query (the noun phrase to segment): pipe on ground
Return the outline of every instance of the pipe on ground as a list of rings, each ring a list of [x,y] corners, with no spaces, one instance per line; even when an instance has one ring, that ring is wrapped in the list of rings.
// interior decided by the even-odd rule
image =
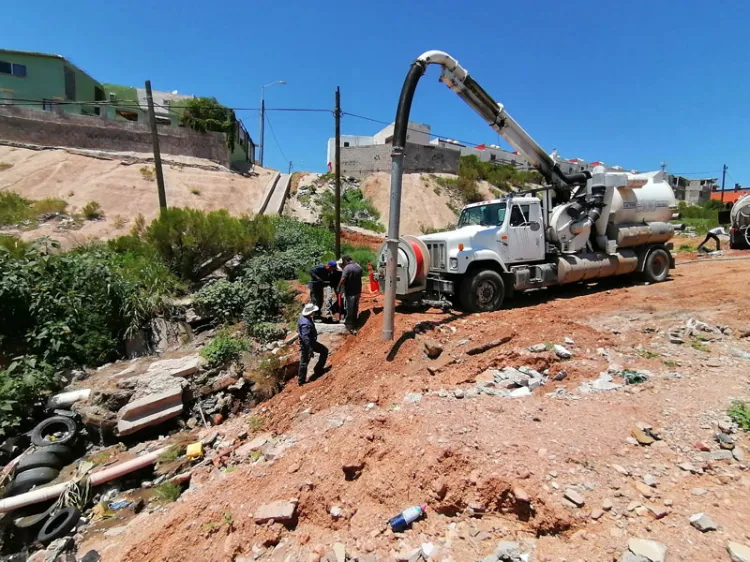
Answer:
[[[111,481],[155,463],[161,455],[167,451],[170,447],[164,447],[149,453],[89,475],[89,482],[92,487]],[[72,481],[62,483],[35,489],[29,492],[0,500],[0,513],[4,513],[40,502],[57,498],[65,491]]]

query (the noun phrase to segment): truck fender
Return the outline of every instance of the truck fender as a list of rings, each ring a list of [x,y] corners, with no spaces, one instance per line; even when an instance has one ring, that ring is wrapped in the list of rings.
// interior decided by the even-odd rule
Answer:
[[[477,268],[477,263],[488,262],[492,262],[491,268],[495,269],[499,268],[501,273],[508,273],[509,271],[498,253],[488,249],[484,249],[475,251],[470,261],[469,268]]]
[[[674,269],[676,267],[674,257],[671,252],[671,243],[669,246],[665,244],[653,244],[638,252],[638,265],[637,270],[640,274],[644,271],[645,263],[648,256],[653,250],[658,249],[662,249],[668,253],[670,260],[670,269]]]

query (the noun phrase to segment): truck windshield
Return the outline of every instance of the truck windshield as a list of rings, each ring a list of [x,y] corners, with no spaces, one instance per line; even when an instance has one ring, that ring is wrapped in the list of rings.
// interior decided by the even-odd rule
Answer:
[[[469,225],[492,226],[501,226],[504,220],[506,211],[506,203],[494,203],[490,204],[463,209],[458,222],[458,229]]]

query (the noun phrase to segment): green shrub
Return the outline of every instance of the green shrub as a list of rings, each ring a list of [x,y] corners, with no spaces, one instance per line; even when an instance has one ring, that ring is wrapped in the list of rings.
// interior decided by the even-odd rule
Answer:
[[[217,318],[223,322],[233,322],[240,319],[247,303],[250,298],[250,291],[248,286],[241,282],[235,282],[224,279],[220,279],[209,283],[199,290],[195,298],[194,303],[210,316]]]
[[[3,171],[9,169],[13,167],[13,164],[4,162],[0,162],[0,171]]]
[[[14,192],[0,192],[0,225],[5,225],[18,223],[28,219],[31,201]]]
[[[750,405],[743,401],[738,401],[733,402],[731,407],[727,413],[734,423],[735,422],[742,431],[750,431]]]
[[[14,358],[7,368],[0,370],[0,437],[4,438],[23,429],[29,420],[29,412],[36,403],[46,400],[46,396],[59,389],[64,383],[63,377],[56,373],[51,365],[34,357],[27,355]]]
[[[103,215],[100,204],[95,201],[91,201],[85,205],[82,209],[82,213],[84,217],[88,220],[95,220],[101,218]]]
[[[67,206],[67,202],[63,200],[55,198],[45,198],[45,199],[34,201],[32,205],[32,210],[37,216],[46,214],[57,213],[65,213]]]
[[[286,334],[286,330],[278,324],[266,322],[260,322],[248,325],[248,333],[254,338],[263,343],[265,343],[278,340],[283,339]]]
[[[348,255],[363,268],[366,275],[367,271],[367,264],[372,263],[374,268],[376,267],[377,261],[377,253],[368,247],[364,246],[357,246],[346,243],[342,244],[342,255]]]
[[[385,232],[384,226],[379,223],[380,213],[370,201],[366,199],[360,189],[350,189],[343,194],[340,201],[341,223],[360,227],[377,232]],[[319,200],[321,207],[321,224],[329,230],[335,231],[335,201],[334,194],[330,191],[326,191],[321,195]]]
[[[7,251],[11,256],[18,257],[22,256],[31,245],[28,243],[15,236],[11,235],[0,234],[0,251]]]
[[[249,349],[249,345],[246,339],[232,335],[226,331],[222,331],[208,344],[202,348],[200,355],[205,358],[210,368],[223,367],[238,360],[242,352]]]
[[[221,210],[208,213],[193,209],[170,208],[162,210],[160,216],[145,229],[145,240],[153,245],[170,270],[185,280],[196,281],[211,271],[205,271],[204,266],[213,260],[226,260],[237,254],[248,254],[253,247],[254,240],[247,221],[231,217],[227,211]]]

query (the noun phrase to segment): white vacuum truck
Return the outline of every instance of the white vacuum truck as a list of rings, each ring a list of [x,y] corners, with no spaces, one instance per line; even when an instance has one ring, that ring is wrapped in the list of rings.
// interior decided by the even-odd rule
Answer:
[[[750,194],[743,196],[736,201],[732,207],[730,213],[730,248],[750,248]]]
[[[595,167],[592,172],[564,174],[557,164],[468,74],[451,56],[438,51],[429,51],[415,61],[402,90],[394,133],[391,208],[388,239],[379,254],[378,272],[381,287],[401,301],[416,301],[441,306],[458,304],[464,310],[474,312],[497,310],[515,292],[612,276],[639,273],[651,283],[665,280],[674,264],[669,241],[675,230],[669,222],[676,208],[675,196],[662,171],[635,174]],[[456,230],[421,236],[398,236],[398,216],[393,217],[393,210],[399,211],[403,150],[405,146],[405,128],[416,83],[428,64],[440,64],[443,68],[441,80],[473,108],[544,176],[550,186],[468,205],[461,210]]]

